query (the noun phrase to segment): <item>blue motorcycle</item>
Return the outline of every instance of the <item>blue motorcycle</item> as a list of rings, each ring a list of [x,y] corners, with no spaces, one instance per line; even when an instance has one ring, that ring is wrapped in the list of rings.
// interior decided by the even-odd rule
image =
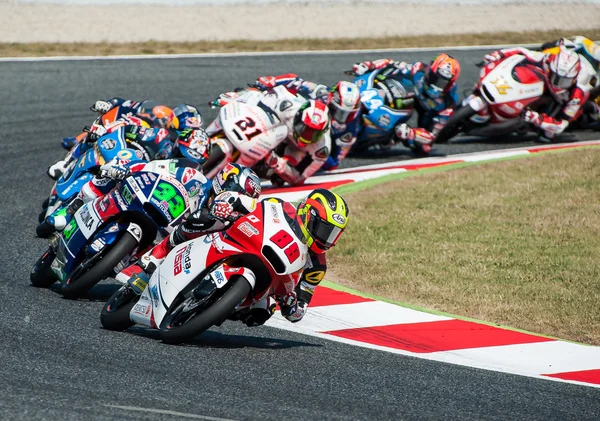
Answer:
[[[133,161],[149,161],[149,154],[142,148],[135,148],[125,140],[121,130],[117,130],[102,137],[89,149],[78,158],[70,163],[63,175],[56,180],[49,197],[42,203],[43,209],[38,218],[39,224],[36,228],[37,237],[48,238],[55,230],[53,226],[44,221],[46,217],[67,206],[75,197],[82,187],[96,175],[103,164],[115,158]]]
[[[190,210],[192,200],[206,200],[200,183],[194,183],[186,189],[184,182],[189,177],[188,168],[173,168],[174,163],[166,161],[153,161],[149,169],[137,172],[127,178],[106,195],[85,204],[74,214],[72,219],[62,232],[55,234],[49,248],[35,264],[30,275],[31,284],[37,287],[49,287],[57,281],[62,283],[61,293],[67,298],[74,298],[84,293],[104,278],[113,276],[129,264],[132,258],[152,245],[159,232],[172,230]],[[198,198],[191,199],[200,193]]]
[[[373,87],[373,81],[378,76],[371,72],[364,75],[356,77],[353,82],[358,86],[361,94],[362,109],[358,124],[359,124],[357,140],[353,147],[353,151],[366,151],[369,147],[377,145],[388,145],[394,137],[394,127],[399,124],[406,123],[413,114],[414,96],[412,85],[405,87],[398,80],[388,79],[397,96],[403,98],[394,100],[394,107],[388,105],[390,102],[384,90]],[[356,76],[354,72],[347,70],[346,75]]]

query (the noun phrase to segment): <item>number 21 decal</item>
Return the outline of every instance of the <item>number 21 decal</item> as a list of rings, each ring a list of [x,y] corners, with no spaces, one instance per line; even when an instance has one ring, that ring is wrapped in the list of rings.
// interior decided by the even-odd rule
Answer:
[[[235,124],[241,129],[249,141],[256,136],[264,132],[259,128],[249,131],[256,126],[255,120],[250,117],[246,117],[246,118],[238,120]]]

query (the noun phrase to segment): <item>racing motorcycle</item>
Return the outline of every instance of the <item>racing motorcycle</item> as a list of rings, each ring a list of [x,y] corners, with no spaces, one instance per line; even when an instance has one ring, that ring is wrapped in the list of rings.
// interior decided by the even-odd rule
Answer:
[[[66,207],[86,183],[96,175],[103,164],[115,158],[126,160],[142,160],[149,161],[150,157],[147,151],[141,147],[134,149],[130,148],[131,144],[125,140],[120,129],[105,135],[96,141],[91,148],[84,153],[77,159],[71,161],[64,173],[54,183],[49,196],[42,204],[42,210],[38,217],[39,224],[36,228],[37,237],[48,238],[55,230],[54,226],[46,222],[45,218],[60,209]]]
[[[394,127],[408,121],[413,114],[414,100],[415,96],[414,92],[408,92],[410,87],[406,87],[397,80],[388,79],[389,83],[397,90],[396,95],[403,98],[399,103],[397,108],[393,109],[386,105],[388,101],[383,90],[372,87],[372,78],[376,77],[374,73],[370,72],[355,78],[353,82],[359,87],[361,97],[362,109],[360,115],[357,140],[353,146],[353,151],[365,151],[369,148],[376,145],[388,145],[394,137]],[[357,76],[353,71],[346,71],[345,74],[352,76]]]
[[[214,325],[219,325],[228,318],[235,319],[235,315],[248,310],[252,304],[272,296],[286,296],[293,292],[306,263],[307,247],[301,239],[303,235],[296,221],[286,213],[285,203],[259,202],[254,212],[240,218],[225,231],[212,233],[184,243],[174,248],[153,274],[147,284],[138,278],[120,288],[106,303],[101,313],[101,323],[105,329],[121,331],[138,324],[160,331],[160,337],[165,343],[177,344],[191,339]],[[134,288],[144,291],[139,295]]]
[[[527,63],[524,56],[518,54],[506,58],[498,62],[488,63],[482,62],[477,65],[481,68],[479,78],[471,94],[466,97],[437,135],[436,142],[442,143],[447,141],[461,132],[471,135],[489,137],[509,134],[513,132],[527,131],[530,125],[521,118],[522,111],[527,108],[553,115],[559,109],[549,109],[553,103],[550,95],[545,95],[545,78],[542,69]]]
[[[30,275],[31,283],[37,287],[49,287],[57,281],[62,283],[61,293],[68,298],[74,298],[82,294],[104,278],[114,275],[127,266],[131,258],[152,245],[158,233],[167,232],[177,225],[190,210],[191,197],[199,194],[201,187],[195,183],[187,191],[184,185],[191,177],[188,168],[177,172],[171,167],[175,163],[162,161],[153,161],[148,167],[128,177],[107,194],[83,205],[75,214],[62,232],[55,234],[48,249],[38,260],[34,266]]]
[[[101,137],[78,159],[72,161],[63,174],[55,183],[48,198],[42,204],[43,209],[38,218],[39,225],[35,228],[38,237],[47,238],[55,231],[55,227],[45,221],[46,217],[61,209],[66,207],[86,183],[96,175],[103,164],[115,158],[132,161],[149,161],[156,155],[156,151],[150,149],[141,144],[130,139],[126,139],[121,124],[118,128]],[[183,140],[177,139],[169,153],[168,158],[175,154],[200,163],[205,159],[208,144],[201,143],[197,138]]]
[[[261,101],[265,94],[257,89],[251,88],[236,93],[237,97],[227,103],[223,103],[218,116],[206,129],[207,134],[211,137],[211,151],[209,157],[202,167],[207,178],[211,179],[231,161],[257,170],[257,163],[263,161],[265,157],[287,138],[288,127],[266,106]],[[287,91],[283,86],[278,86],[273,89]],[[268,174],[263,174],[257,171],[261,177],[268,178]],[[213,106],[218,99],[208,104]]]

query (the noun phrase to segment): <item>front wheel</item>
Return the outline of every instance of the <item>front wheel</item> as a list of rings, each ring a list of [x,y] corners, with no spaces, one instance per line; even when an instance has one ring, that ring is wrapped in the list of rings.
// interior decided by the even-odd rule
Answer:
[[[126,255],[130,254],[137,245],[137,240],[128,232],[124,232],[123,236],[111,247],[107,247],[91,257],[84,260],[61,289],[61,292],[65,298],[73,299],[79,296],[94,286],[98,282],[112,274],[113,270],[117,265]]]
[[[44,220],[42,220],[40,224],[36,227],[36,235],[40,238],[47,238],[49,237],[56,231],[55,227]],[[38,217],[41,217],[41,213],[40,216]]]
[[[53,249],[49,248],[38,260],[35,264],[30,274],[30,280],[32,285],[39,288],[47,288],[54,284],[56,280],[51,270],[51,265],[54,260],[56,255]]]
[[[139,298],[139,295],[136,294],[129,285],[125,285],[113,294],[106,303],[101,312],[101,324],[105,329],[115,331],[122,331],[134,325],[129,316],[131,310]]]
[[[468,104],[457,109],[437,135],[436,138],[435,143],[445,143],[452,138],[459,134],[462,130],[467,120],[477,112]]]
[[[160,336],[163,342],[171,344],[179,344],[196,336],[210,328],[212,326],[224,320],[233,313],[237,305],[241,303],[251,291],[252,288],[249,282],[242,275],[232,279],[233,285],[223,293],[224,294],[203,311],[198,314],[193,314],[193,297],[188,298],[172,310],[168,312],[161,326]]]

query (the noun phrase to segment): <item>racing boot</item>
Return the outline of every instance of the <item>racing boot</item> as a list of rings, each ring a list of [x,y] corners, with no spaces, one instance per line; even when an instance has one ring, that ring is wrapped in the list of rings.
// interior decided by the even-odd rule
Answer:
[[[430,152],[435,138],[433,134],[421,128],[411,128],[405,122],[395,128],[395,134],[397,138],[401,140],[404,145],[414,151],[421,151],[426,154]]]
[[[273,315],[276,309],[276,304],[268,297],[260,300],[250,306],[250,307],[234,313],[230,316],[229,320],[240,320],[249,327],[261,326]]]
[[[72,160],[68,159],[66,160],[61,160],[50,166],[47,170],[47,174],[51,179],[56,180],[62,176],[66,170],[71,161]]]
[[[162,262],[169,252],[172,250],[173,246],[170,241],[170,237],[168,236],[141,257],[138,262],[127,267],[114,277],[119,282],[132,284],[137,277],[147,281],[156,269]]]
[[[77,138],[75,137],[66,137],[68,138],[63,138],[63,139],[61,143],[62,147],[68,151],[72,149],[77,143]]]
[[[52,214],[45,218],[45,222],[54,227],[56,231],[62,231],[70,221],[75,212],[83,205],[83,200],[79,198],[75,198],[67,207],[60,209]]]

